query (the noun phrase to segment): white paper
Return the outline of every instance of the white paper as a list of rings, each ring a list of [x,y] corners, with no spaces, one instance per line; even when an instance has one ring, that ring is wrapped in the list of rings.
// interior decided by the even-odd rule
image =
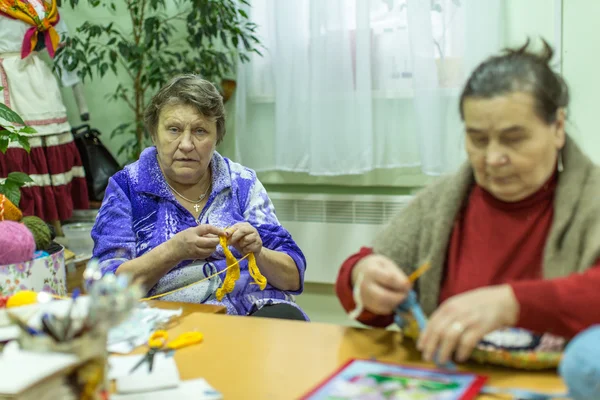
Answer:
[[[123,356],[109,356],[108,361],[109,370],[108,371],[108,379],[111,380],[127,375],[133,367],[144,355],[143,353],[139,355]]]
[[[116,391],[121,394],[145,392],[168,389],[177,388],[180,383],[178,368],[173,357],[167,357],[160,353],[155,356],[152,371],[153,372],[149,372],[147,364],[142,365],[130,374],[131,368],[135,365],[136,361],[120,361],[117,359],[125,357],[111,357],[110,365],[114,367],[116,363],[115,372],[109,373],[109,377],[114,374],[116,382]],[[139,361],[140,357],[133,356]]]
[[[143,354],[124,356],[109,356],[108,361],[109,368],[108,375],[108,379],[111,380],[119,378],[130,374],[131,369],[138,363],[145,354]],[[159,353],[155,355],[154,364],[154,368],[158,363],[170,362],[165,359],[173,359],[173,353]],[[141,367],[134,373],[140,373],[140,370],[147,371],[147,366]]]
[[[62,353],[42,353],[26,351],[13,351],[0,354],[0,394],[4,395],[17,394],[34,384],[59,371],[77,364],[78,361],[76,356]]]
[[[14,325],[9,325],[11,326],[4,327],[0,327],[0,342],[9,342],[7,341],[18,339],[19,336],[21,332],[21,330],[18,326]]]
[[[182,381],[177,388],[157,391],[150,393],[140,393],[123,395],[121,394],[117,394],[111,395],[111,400],[162,400],[166,399],[189,400],[222,400],[223,396],[208,384],[205,379],[200,378],[194,380]]]

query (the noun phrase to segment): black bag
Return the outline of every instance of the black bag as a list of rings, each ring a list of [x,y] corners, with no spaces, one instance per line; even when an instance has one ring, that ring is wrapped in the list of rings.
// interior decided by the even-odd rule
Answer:
[[[108,182],[109,178],[121,169],[117,161],[99,139],[100,133],[99,131],[90,127],[91,126],[87,124],[72,128],[72,133],[82,161],[86,176],[89,200],[96,202],[102,202]]]

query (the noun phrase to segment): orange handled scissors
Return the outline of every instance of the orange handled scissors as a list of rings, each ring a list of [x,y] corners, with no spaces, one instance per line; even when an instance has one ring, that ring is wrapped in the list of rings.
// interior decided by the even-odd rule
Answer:
[[[148,371],[152,373],[154,357],[157,353],[176,350],[192,345],[201,343],[203,340],[203,334],[199,332],[187,332],[182,334],[172,341],[167,343],[168,337],[168,332],[164,330],[157,330],[149,337],[148,342],[149,350],[141,360],[131,369],[130,374],[132,373],[143,364],[148,363]]]

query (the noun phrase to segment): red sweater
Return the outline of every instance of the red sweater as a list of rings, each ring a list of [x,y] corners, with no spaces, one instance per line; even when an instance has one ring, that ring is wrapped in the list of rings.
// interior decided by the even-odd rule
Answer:
[[[552,280],[542,280],[542,264],[543,250],[553,219],[553,200],[557,177],[553,177],[541,190],[523,201],[515,203],[506,203],[496,199],[477,185],[469,196],[467,206],[458,217],[452,232],[440,294],[439,303],[457,294],[480,287],[508,283],[512,287],[520,307],[520,313],[517,326],[537,332],[546,332],[570,338],[592,324],[600,322],[600,261],[586,272]],[[361,259],[373,251],[369,248],[363,248],[360,252],[348,258],[341,267],[336,285],[336,291],[344,308],[349,311],[355,308],[352,294],[351,279],[352,268]],[[393,322],[392,316],[380,316],[364,311],[359,318],[361,322],[373,326],[385,327]],[[426,273],[421,279],[427,279]]]

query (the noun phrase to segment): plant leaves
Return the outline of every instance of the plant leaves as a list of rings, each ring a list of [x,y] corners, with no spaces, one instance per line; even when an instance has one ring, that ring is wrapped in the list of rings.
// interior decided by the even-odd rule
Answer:
[[[19,143],[27,153],[29,153],[31,148],[29,141],[29,138],[23,135],[19,135],[17,138],[17,140]]]
[[[8,148],[9,142],[8,138],[2,137],[0,137],[0,152],[4,154]],[[0,132],[1,134],[1,130]]]
[[[9,180],[5,180],[4,184],[0,185],[0,192],[6,196],[14,205],[18,207],[20,201],[21,195],[20,186]]]
[[[32,127],[28,126],[25,126],[20,129],[19,128],[19,133],[29,134],[33,134],[38,132]]]
[[[24,185],[24,184],[29,182],[33,182],[33,181],[30,176],[22,172],[12,172],[8,174],[7,179],[17,184]]]
[[[25,125],[24,121],[22,119],[19,115],[4,104],[0,103],[0,118],[12,123],[16,123],[18,124]]]
[[[109,73],[125,73],[126,78],[108,89],[110,100],[133,111],[132,117],[112,132],[111,137],[119,137],[123,142],[118,154],[125,154],[130,160],[137,158],[145,143],[141,143],[147,135],[143,127],[143,109],[150,96],[172,76],[186,72],[193,72],[214,83],[235,72],[238,56],[243,61],[248,62],[252,53],[260,54],[261,44],[257,37],[258,25],[250,20],[250,2],[245,0],[128,0],[119,2],[118,13],[129,14],[117,28],[110,24],[100,24],[89,21],[81,22],[69,39],[69,44],[55,57],[55,63],[66,66],[68,70],[75,71],[84,82],[85,78],[98,79]],[[88,3],[92,7],[101,6],[114,9],[115,0],[65,0],[75,4]]]

